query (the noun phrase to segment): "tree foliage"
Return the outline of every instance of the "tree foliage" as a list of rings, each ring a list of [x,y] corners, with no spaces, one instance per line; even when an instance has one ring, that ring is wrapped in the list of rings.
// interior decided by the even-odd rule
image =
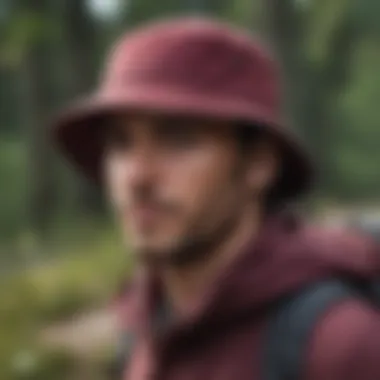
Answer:
[[[303,132],[320,170],[321,184],[320,189],[325,197],[359,199],[361,193],[365,199],[376,197],[377,191],[380,184],[373,166],[374,152],[367,151],[361,161],[355,164],[359,145],[353,135],[353,130],[362,135],[361,139],[368,142],[369,135],[368,128],[375,132],[374,126],[378,123],[376,107],[360,106],[359,96],[363,96],[364,87],[355,87],[364,85],[364,80],[354,81],[356,75],[366,75],[368,69],[376,87],[373,69],[375,68],[374,60],[365,57],[373,47],[371,41],[377,40],[379,36],[373,22],[363,23],[363,19],[370,20],[369,13],[375,12],[377,5],[371,0],[360,2],[355,0],[319,1],[309,1],[307,5],[302,7],[293,0],[272,0],[265,2],[270,34],[283,64],[288,90],[288,104],[293,119],[298,128]],[[354,115],[348,117],[350,110],[344,105],[348,95],[358,105]],[[367,134],[363,132],[363,118],[352,123],[354,117],[362,113],[357,109],[366,110]],[[359,59],[359,66],[354,63]]]

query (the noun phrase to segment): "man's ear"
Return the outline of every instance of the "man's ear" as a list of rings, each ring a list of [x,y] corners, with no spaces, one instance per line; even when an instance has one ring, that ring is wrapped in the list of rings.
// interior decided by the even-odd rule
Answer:
[[[255,194],[264,192],[271,188],[275,182],[278,176],[280,163],[280,158],[279,149],[275,143],[271,140],[266,138],[257,142],[248,157],[249,161],[247,176],[248,184],[252,191]]]

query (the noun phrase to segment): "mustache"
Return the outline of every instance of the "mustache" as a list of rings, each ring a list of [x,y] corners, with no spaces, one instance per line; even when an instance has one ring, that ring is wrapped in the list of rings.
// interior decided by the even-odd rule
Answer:
[[[126,212],[130,212],[136,209],[141,208],[149,208],[163,212],[171,212],[169,213],[177,212],[179,209],[178,204],[164,197],[157,194],[152,191],[145,191],[135,191],[131,197],[124,197],[117,202],[117,207]]]

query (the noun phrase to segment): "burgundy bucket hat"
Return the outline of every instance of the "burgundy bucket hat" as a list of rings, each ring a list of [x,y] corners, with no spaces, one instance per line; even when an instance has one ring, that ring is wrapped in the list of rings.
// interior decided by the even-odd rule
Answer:
[[[240,122],[261,128],[276,139],[282,149],[283,169],[277,191],[283,198],[292,198],[303,193],[309,188],[313,176],[309,159],[298,143],[296,137],[282,122],[279,83],[276,67],[270,56],[249,36],[222,23],[203,19],[186,18],[156,23],[136,30],[123,37],[112,52],[98,91],[84,100],[78,102],[61,115],[56,122],[53,130],[54,138],[63,154],[90,178],[101,180],[102,139],[100,130],[108,125],[103,122],[107,116],[124,111],[139,111],[212,118]]]

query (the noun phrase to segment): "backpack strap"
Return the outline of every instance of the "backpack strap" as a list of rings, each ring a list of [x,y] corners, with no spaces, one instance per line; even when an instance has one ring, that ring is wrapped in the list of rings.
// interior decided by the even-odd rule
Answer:
[[[332,306],[348,298],[361,298],[361,292],[358,292],[355,287],[341,280],[327,280],[310,286],[298,293],[282,301],[274,316],[269,326],[269,334],[264,349],[264,374],[263,379],[268,380],[301,380],[304,364],[306,360],[307,347],[314,328],[318,321],[327,310]]]

